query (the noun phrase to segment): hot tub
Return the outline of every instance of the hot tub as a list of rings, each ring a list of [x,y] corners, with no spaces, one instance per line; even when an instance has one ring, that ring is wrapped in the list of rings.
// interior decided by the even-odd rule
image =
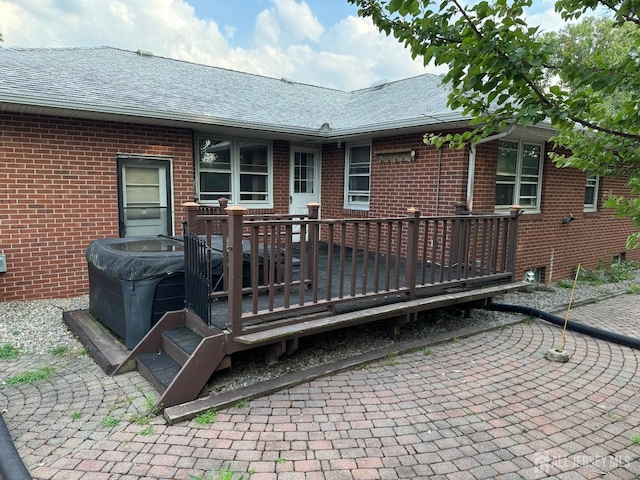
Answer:
[[[88,263],[90,302],[89,310],[106,326],[124,340],[127,349],[132,349],[167,311],[184,309],[184,252],[182,240],[168,237],[133,237],[131,238],[110,238],[95,240],[89,246],[86,253]]]
[[[128,238],[108,238],[95,240],[89,246],[86,253],[88,264],[90,301],[89,310],[103,324],[123,339],[127,349],[133,349],[166,312],[184,309],[185,300],[185,280],[184,245],[181,237],[132,237]],[[221,278],[223,270],[222,237],[214,236],[212,240],[211,262],[212,284],[217,291],[224,287]],[[251,286],[250,255],[250,245],[248,241],[243,241],[243,287]],[[261,248],[259,254],[259,282],[265,284],[263,276],[264,254]],[[300,259],[293,258],[294,277],[298,274]],[[284,249],[280,265],[284,270]]]

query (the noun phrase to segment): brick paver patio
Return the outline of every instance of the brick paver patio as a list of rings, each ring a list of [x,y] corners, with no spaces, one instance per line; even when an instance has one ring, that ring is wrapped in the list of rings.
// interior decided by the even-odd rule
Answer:
[[[253,480],[376,479],[633,479],[640,478],[640,351],[569,332],[564,349],[573,354],[568,364],[553,363],[543,358],[545,351],[559,345],[561,329],[542,321],[533,320],[384,360],[304,384],[218,412],[214,423],[202,425],[193,420],[168,427],[159,416],[146,425],[132,422],[146,410],[145,396],[156,394],[136,372],[109,378],[90,359],[46,356],[0,361],[0,381],[28,369],[51,365],[57,370],[49,380],[21,386],[1,386],[0,405],[17,447],[35,479],[184,479],[218,470],[223,466]],[[624,295],[572,310],[571,319],[638,337],[640,333],[640,296]]]

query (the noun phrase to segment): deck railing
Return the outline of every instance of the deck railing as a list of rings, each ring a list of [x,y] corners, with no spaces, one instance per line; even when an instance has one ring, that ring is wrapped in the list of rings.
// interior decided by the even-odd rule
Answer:
[[[426,217],[411,209],[406,217],[341,219],[319,219],[319,204],[309,204],[309,215],[250,214],[242,207],[228,207],[222,212],[190,203],[185,221],[186,305],[209,324],[230,329],[233,335],[240,335],[246,326],[322,312],[333,313],[438,294],[453,288],[513,281],[517,236],[518,212],[507,215],[465,215]]]

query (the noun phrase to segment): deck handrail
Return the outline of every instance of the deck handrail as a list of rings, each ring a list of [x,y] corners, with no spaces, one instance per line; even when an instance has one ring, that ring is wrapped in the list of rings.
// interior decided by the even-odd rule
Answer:
[[[190,247],[185,246],[185,254],[192,257],[187,266],[187,281],[186,304],[207,323],[228,328],[233,336],[241,334],[248,323],[321,311],[329,312],[342,308],[357,308],[360,302],[379,302],[415,299],[429,294],[430,290],[473,283],[514,280],[518,211],[507,214],[465,214],[444,216],[422,216],[416,209],[409,209],[406,216],[377,218],[319,219],[319,204],[309,204],[309,215],[271,214],[254,214],[240,206],[225,207],[225,214],[193,204],[186,205],[185,242],[192,242]],[[211,274],[212,255],[222,256],[222,278],[214,279]],[[211,309],[216,309],[216,320],[212,320]],[[220,314],[220,305],[226,305],[226,310]]]

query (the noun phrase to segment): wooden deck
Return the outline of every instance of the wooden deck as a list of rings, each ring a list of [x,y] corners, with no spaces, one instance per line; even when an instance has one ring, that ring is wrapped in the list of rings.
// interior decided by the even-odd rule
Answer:
[[[508,215],[460,215],[448,217],[421,217],[419,212],[410,210],[405,218],[319,220],[319,205],[310,204],[308,216],[251,215],[239,206],[219,210],[190,203],[187,207],[185,227],[185,311],[167,313],[124,360],[115,373],[137,368],[162,394],[160,401],[165,407],[193,400],[214,371],[231,366],[231,356],[237,352],[266,346],[267,360],[274,361],[282,355],[295,353],[300,337],[376,320],[393,319],[396,328],[415,319],[420,311],[460,304],[466,309],[486,306],[494,296],[524,285],[513,281],[519,212]]]

